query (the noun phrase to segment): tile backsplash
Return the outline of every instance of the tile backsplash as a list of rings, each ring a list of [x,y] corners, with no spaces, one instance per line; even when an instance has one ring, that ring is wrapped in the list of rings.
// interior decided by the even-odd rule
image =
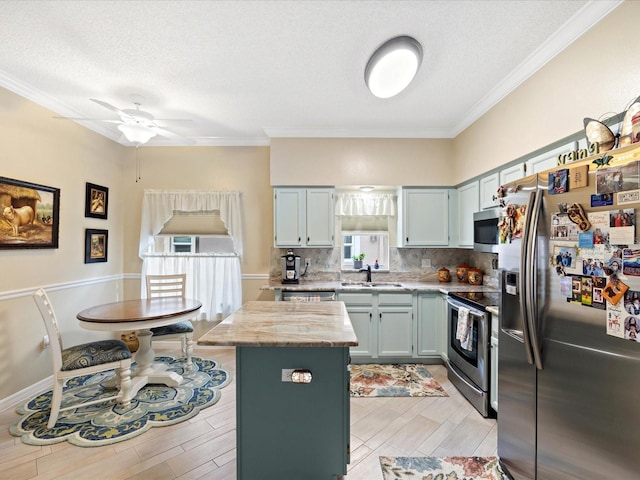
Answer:
[[[388,271],[372,270],[373,274],[382,281],[438,281],[438,270],[444,266],[451,271],[452,281],[456,281],[456,267],[461,264],[466,264],[481,270],[484,275],[483,284],[498,288],[498,271],[492,268],[497,261],[497,254],[476,252],[470,249],[448,248],[390,248],[390,265]],[[363,279],[363,274],[352,270],[341,270],[341,261],[340,248],[301,248],[292,250],[301,257],[301,268],[304,273],[304,258],[310,258],[310,265],[306,275],[301,281],[355,281]],[[271,248],[270,281],[278,283],[281,279],[281,257],[286,254],[287,249]],[[431,261],[431,267],[422,267],[422,259],[427,259]]]

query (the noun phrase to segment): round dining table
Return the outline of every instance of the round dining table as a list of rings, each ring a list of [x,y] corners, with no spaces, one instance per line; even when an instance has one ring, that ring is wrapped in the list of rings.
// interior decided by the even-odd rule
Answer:
[[[116,332],[135,330],[139,341],[139,348],[135,355],[137,366],[132,376],[132,387],[127,399],[123,399],[124,404],[136,395],[139,390],[147,384],[163,384],[168,386],[177,387],[183,380],[182,376],[175,372],[167,371],[167,365],[163,363],[154,363],[155,353],[152,347],[152,334],[151,328],[173,324],[194,318],[202,306],[201,302],[193,299],[178,297],[156,297],[122,301],[99,305],[85,309],[76,315],[82,327],[91,330]]]

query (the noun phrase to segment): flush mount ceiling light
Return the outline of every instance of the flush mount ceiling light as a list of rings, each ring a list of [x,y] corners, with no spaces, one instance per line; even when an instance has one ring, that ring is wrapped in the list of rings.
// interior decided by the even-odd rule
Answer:
[[[411,82],[415,76],[421,63],[423,55],[421,44],[415,39],[408,36],[398,36],[387,41],[376,50],[368,61],[365,71],[365,82],[372,94],[380,98],[389,98],[396,95],[405,89]]]
[[[119,124],[117,128],[123,133],[127,140],[137,146],[147,143],[152,137],[156,136],[156,132],[152,129],[146,126],[140,124],[132,123],[122,123],[124,124]]]
[[[374,190],[374,187],[372,186],[362,186],[358,188],[363,192],[370,192]]]

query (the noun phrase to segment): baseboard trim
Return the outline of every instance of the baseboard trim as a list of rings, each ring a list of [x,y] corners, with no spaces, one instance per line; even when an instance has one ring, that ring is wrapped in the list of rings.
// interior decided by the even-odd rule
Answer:
[[[0,400],[0,413],[10,408],[13,408],[25,402],[37,394],[52,388],[53,384],[53,374],[32,385],[5,398]]]

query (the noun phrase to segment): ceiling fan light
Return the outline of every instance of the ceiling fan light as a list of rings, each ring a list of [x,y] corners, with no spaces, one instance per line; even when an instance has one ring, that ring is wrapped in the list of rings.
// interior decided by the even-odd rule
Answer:
[[[136,124],[119,124],[117,128],[124,134],[128,141],[136,145],[141,145],[147,143],[152,137],[156,136],[156,132],[150,128],[142,125]]]
[[[376,50],[368,61],[365,71],[365,82],[372,94],[380,98],[389,98],[400,93],[412,82],[421,64],[423,55],[422,48],[419,42],[410,36],[398,36],[387,41]]]

